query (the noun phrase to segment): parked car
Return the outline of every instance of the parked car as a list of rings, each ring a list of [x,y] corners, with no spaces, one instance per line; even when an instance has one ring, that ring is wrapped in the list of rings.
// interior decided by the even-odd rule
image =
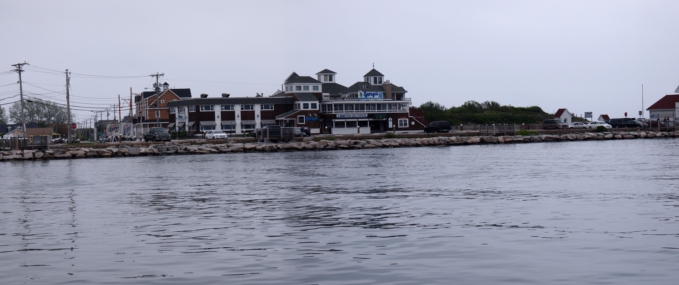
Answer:
[[[427,133],[437,133],[450,132],[451,130],[451,126],[449,122],[447,121],[432,121],[434,122],[430,122],[428,126],[424,128],[424,132]]]
[[[601,121],[592,121],[591,123],[590,121],[588,128],[592,129],[596,129],[598,126],[602,126],[608,129],[612,128],[613,127],[609,124]]]
[[[208,130],[205,135],[206,139],[225,139],[227,138],[227,134],[220,130]]]
[[[588,128],[588,124],[581,122],[575,122],[571,124],[570,124],[569,128],[572,129],[584,129]]]
[[[614,128],[632,128],[643,127],[643,125],[641,122],[637,121],[633,118],[615,118],[610,120],[606,122],[611,125]]]
[[[299,128],[295,128],[294,131],[294,136],[297,137],[302,137],[306,136],[306,133],[304,132]]]
[[[52,141],[53,144],[60,144],[65,142],[64,138],[58,137],[60,138],[54,138]]]
[[[542,128],[545,129],[559,129],[564,127],[563,122],[562,124],[559,120],[553,119],[547,119],[542,122]]]
[[[171,139],[169,132],[163,128],[159,127],[154,127],[149,130],[149,132],[145,133],[143,136],[144,141],[170,141]]]

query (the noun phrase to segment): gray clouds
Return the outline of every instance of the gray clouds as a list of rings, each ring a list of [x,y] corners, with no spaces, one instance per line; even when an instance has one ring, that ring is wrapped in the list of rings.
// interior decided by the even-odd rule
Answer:
[[[373,66],[394,83],[407,88],[415,106],[430,100],[448,107],[460,105],[468,100],[484,101],[491,100],[516,106],[538,105],[549,113],[564,107],[577,114],[592,110],[595,118],[603,112],[617,118],[624,112],[634,114],[641,109],[641,83],[645,89],[645,107],[674,90],[679,83],[674,67],[679,64],[674,48],[679,42],[673,18],[679,3],[674,1],[266,1],[0,1],[1,71],[12,69],[11,64],[26,61],[35,66],[86,74],[107,75],[148,75],[155,72],[165,72],[163,80],[178,88],[191,88],[194,94],[207,93],[213,96],[226,92],[239,96],[253,96],[257,93],[273,94],[291,72],[311,76],[325,68],[338,72],[337,82],[348,86],[359,80]],[[151,77],[134,79],[105,79],[73,78],[71,91],[93,107],[117,103],[117,94],[129,98],[129,87],[136,93],[151,85]],[[27,71],[23,79],[46,88],[63,89],[63,76]],[[0,86],[16,81],[16,74],[0,77]],[[87,111],[79,113],[80,119],[92,115]],[[0,87],[0,95],[14,87]]]

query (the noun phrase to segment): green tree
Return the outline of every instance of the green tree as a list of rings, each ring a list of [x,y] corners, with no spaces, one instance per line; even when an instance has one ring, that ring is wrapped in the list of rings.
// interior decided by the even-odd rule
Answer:
[[[446,110],[445,106],[441,105],[442,104],[431,102],[433,101],[429,101],[419,106],[423,113],[425,118],[429,121],[444,120],[446,119]]]
[[[60,106],[53,102],[36,99],[32,99],[30,100],[25,100],[24,105],[24,112],[26,123],[36,123],[41,127],[52,127],[57,124],[66,123],[68,117],[66,107]],[[17,123],[21,122],[21,102],[17,102],[9,107],[9,117],[12,121]],[[71,117],[72,121],[76,118],[72,113]]]
[[[6,113],[4,107],[0,106],[0,124],[7,124],[8,120],[7,114]]]

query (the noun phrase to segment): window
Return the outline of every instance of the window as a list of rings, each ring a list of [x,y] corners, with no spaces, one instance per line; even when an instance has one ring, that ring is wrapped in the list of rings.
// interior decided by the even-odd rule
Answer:
[[[328,81],[333,81],[333,75],[328,75]]]
[[[301,86],[295,86],[295,90],[297,91],[301,91]]]
[[[399,118],[398,121],[398,127],[401,128],[407,128],[408,126],[408,119],[406,118]]]
[[[255,129],[255,125],[249,124],[243,124],[242,127],[243,130],[253,130]]]
[[[195,105],[190,105],[192,106],[188,106],[189,110],[189,112],[195,112]]]
[[[365,104],[356,104],[355,106],[355,110],[358,111],[364,111],[365,109]]]
[[[359,127],[369,127],[369,122],[367,121],[358,121]]]
[[[232,131],[235,130],[235,126],[233,125],[222,125],[222,130],[228,131]]]
[[[200,105],[200,111],[214,111],[214,105]]]
[[[285,91],[290,91],[290,86],[285,86]]]
[[[334,109],[337,111],[343,112],[344,110],[344,105],[342,104],[339,104],[335,105]]]
[[[313,90],[315,91],[319,91],[319,86],[315,85],[314,87],[313,85]]]
[[[324,77],[323,75],[324,81],[329,81],[328,77],[329,79],[329,76],[328,75],[324,75]]]
[[[335,121],[334,123],[334,127],[337,128],[345,128],[345,121]]]
[[[300,108],[300,103],[295,103],[294,105],[294,109],[297,110],[301,109]]]
[[[169,113],[171,114],[175,114],[175,112],[176,108],[169,108]]]
[[[163,99],[160,100],[162,105],[163,104],[165,103],[165,100]]]
[[[234,109],[234,105],[221,105],[221,110],[224,111],[233,111]]]
[[[178,107],[178,111],[179,113],[183,113],[185,111],[185,107],[181,106],[182,107]]]
[[[205,126],[201,125],[200,129],[202,130],[200,131],[215,130],[215,126]]]
[[[309,91],[309,86],[307,85],[305,86],[303,86],[303,90],[305,91]]]
[[[303,104],[303,109],[309,109],[309,103],[303,103],[302,106]]]
[[[261,110],[274,110],[274,105],[272,104],[262,104],[261,106]]]
[[[311,109],[315,109],[314,110],[318,109],[317,103],[311,103]]]
[[[371,111],[375,111],[376,109],[376,104],[367,104],[366,106],[366,110]]]
[[[345,111],[353,111],[354,109],[354,104],[345,104]]]
[[[305,117],[302,115],[298,116],[297,117],[297,123],[300,124],[305,124]]]
[[[346,128],[356,128],[357,126],[357,122],[355,121],[346,121]]]
[[[241,110],[253,110],[253,105],[251,104],[243,104],[245,105],[241,105]]]

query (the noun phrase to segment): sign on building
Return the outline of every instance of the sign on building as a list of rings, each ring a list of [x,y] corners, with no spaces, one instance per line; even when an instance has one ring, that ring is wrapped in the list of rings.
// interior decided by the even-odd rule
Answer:
[[[586,119],[591,119],[592,117],[592,112],[586,112],[585,111],[584,116]]]
[[[336,114],[336,118],[340,119],[355,118],[367,118],[367,113],[342,113],[340,114]]]
[[[358,94],[358,99],[361,100],[379,100],[383,99],[383,92],[369,92],[359,91]]]

